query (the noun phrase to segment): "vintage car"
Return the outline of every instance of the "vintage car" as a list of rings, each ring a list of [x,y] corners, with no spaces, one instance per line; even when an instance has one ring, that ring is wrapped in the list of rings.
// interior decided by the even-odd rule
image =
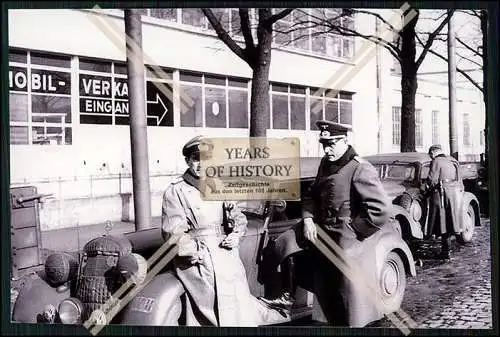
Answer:
[[[425,192],[425,181],[429,173],[431,158],[427,153],[411,152],[401,153],[380,154],[364,157],[376,167],[386,190],[393,199],[393,203],[402,207],[410,213],[411,221],[407,222],[405,217],[399,217],[403,238],[407,243],[430,239],[432,235],[428,225],[429,207],[429,199]],[[460,243],[466,243],[472,240],[475,227],[480,225],[480,205],[476,196],[464,189],[460,165],[456,165],[456,186],[460,200],[460,225],[461,231],[456,237]]]
[[[163,243],[159,227],[135,232],[127,233],[120,237],[104,236],[93,239],[85,246],[82,252],[55,252],[46,259],[45,273],[30,279],[20,291],[14,306],[12,318],[13,322],[61,322],[65,324],[82,324],[89,316],[89,311],[98,308],[94,303],[102,303],[112,294],[112,289],[102,290],[102,283],[82,288],[82,276],[99,275],[109,284],[113,283],[113,270],[131,255],[142,257],[143,261],[151,257]],[[354,255],[364,273],[363,279],[369,282],[381,295],[378,302],[374,302],[372,291],[355,293],[348,299],[352,315],[350,325],[362,327],[399,309],[404,297],[407,277],[416,275],[414,259],[408,245],[403,241],[399,223],[392,221],[360,244]],[[238,203],[248,219],[248,229],[240,244],[241,258],[246,270],[251,292],[255,296],[277,296],[280,292],[279,269],[272,250],[274,240],[287,229],[301,221],[300,215],[301,201],[268,200],[264,201],[246,201]],[[110,324],[153,326],[176,326],[184,324],[183,311],[185,291],[167,264],[119,311]],[[318,306],[313,296],[300,281],[296,296],[297,301],[290,315],[284,314],[281,319],[269,323],[274,324],[312,315]],[[305,191],[316,175],[320,158],[303,158],[301,162],[301,190]],[[156,267],[158,263],[149,265],[149,272]],[[401,215],[406,212],[401,207]]]

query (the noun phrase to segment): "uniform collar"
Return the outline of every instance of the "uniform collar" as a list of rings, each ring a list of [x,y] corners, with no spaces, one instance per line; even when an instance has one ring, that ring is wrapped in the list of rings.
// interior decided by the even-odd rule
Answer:
[[[184,181],[190,185],[194,187],[199,191],[200,191],[200,188],[199,177],[194,176],[189,168],[184,172],[183,177]]]

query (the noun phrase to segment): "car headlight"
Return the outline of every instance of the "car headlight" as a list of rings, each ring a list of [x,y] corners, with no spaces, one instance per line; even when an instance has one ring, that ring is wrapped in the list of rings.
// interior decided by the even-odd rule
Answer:
[[[410,213],[414,220],[418,222],[421,219],[422,215],[422,209],[418,201],[413,201],[411,204],[410,209]]]
[[[83,303],[79,299],[72,297],[65,299],[59,304],[58,312],[61,323],[66,324],[81,324],[82,320],[83,312]]]

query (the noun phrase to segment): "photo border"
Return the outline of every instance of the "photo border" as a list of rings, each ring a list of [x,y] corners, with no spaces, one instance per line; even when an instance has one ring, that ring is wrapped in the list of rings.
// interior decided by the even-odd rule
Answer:
[[[10,163],[9,131],[8,48],[8,9],[77,8],[91,8],[97,4],[103,8],[152,8],[157,6],[159,2],[149,1],[124,1],[120,2],[98,1],[67,2],[43,1],[30,3],[9,1],[1,3],[0,21],[3,29],[0,29],[2,41],[1,45],[0,92],[0,101],[2,105],[0,145],[0,183],[1,197],[0,197],[2,274],[10,282],[2,282],[1,290],[2,308],[2,334],[21,335],[50,335],[57,336],[90,335],[89,331],[82,326],[16,323],[11,323],[10,310],[11,237],[10,224]],[[302,336],[307,335],[328,335],[337,334],[357,336],[361,334],[368,336],[389,335],[401,335],[400,331],[396,328],[345,328],[305,326],[242,328],[191,327],[127,326],[110,325],[104,328],[99,335],[176,335],[180,336],[237,335],[245,336],[276,335]],[[499,177],[499,112],[498,97],[492,93],[498,92],[498,76],[490,76],[488,80],[488,114],[490,129],[488,133],[489,157],[489,185],[491,236],[491,281],[492,329],[475,329],[473,334],[490,335],[498,335],[498,233]],[[488,12],[489,23],[488,50],[488,73],[494,75],[498,74],[498,4],[494,2],[479,1],[475,2],[418,1],[418,7],[428,9],[446,9],[452,5],[459,9],[486,8]],[[215,1],[173,1],[168,3],[170,7],[218,7],[256,7],[284,7],[300,3],[289,1],[272,2],[268,1],[227,1],[219,3]],[[378,1],[335,1],[335,7],[374,8],[399,8],[404,1]],[[411,334],[424,336],[437,334],[470,335],[471,331],[464,329],[429,328],[412,330]],[[329,7],[334,3],[323,1],[311,1],[307,3],[309,7]]]

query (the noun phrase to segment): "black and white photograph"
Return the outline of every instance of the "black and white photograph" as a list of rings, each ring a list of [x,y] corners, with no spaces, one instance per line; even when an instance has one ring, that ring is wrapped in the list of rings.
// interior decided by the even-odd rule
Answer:
[[[116,8],[96,6],[85,8],[9,8],[7,14],[8,70],[8,120],[8,177],[10,238],[10,310],[10,325],[75,326],[82,332],[97,335],[118,327],[166,327],[287,329],[288,333],[304,333],[289,327],[392,329],[405,336],[422,329],[476,329],[476,334],[496,330],[492,272],[492,233],[489,179],[493,179],[491,126],[488,51],[491,12],[486,8],[435,9],[404,2],[393,7],[330,8],[260,8]],[[207,143],[213,153],[227,154],[232,182],[221,180],[224,189],[206,197],[207,178],[225,171],[212,156],[207,162]]]

